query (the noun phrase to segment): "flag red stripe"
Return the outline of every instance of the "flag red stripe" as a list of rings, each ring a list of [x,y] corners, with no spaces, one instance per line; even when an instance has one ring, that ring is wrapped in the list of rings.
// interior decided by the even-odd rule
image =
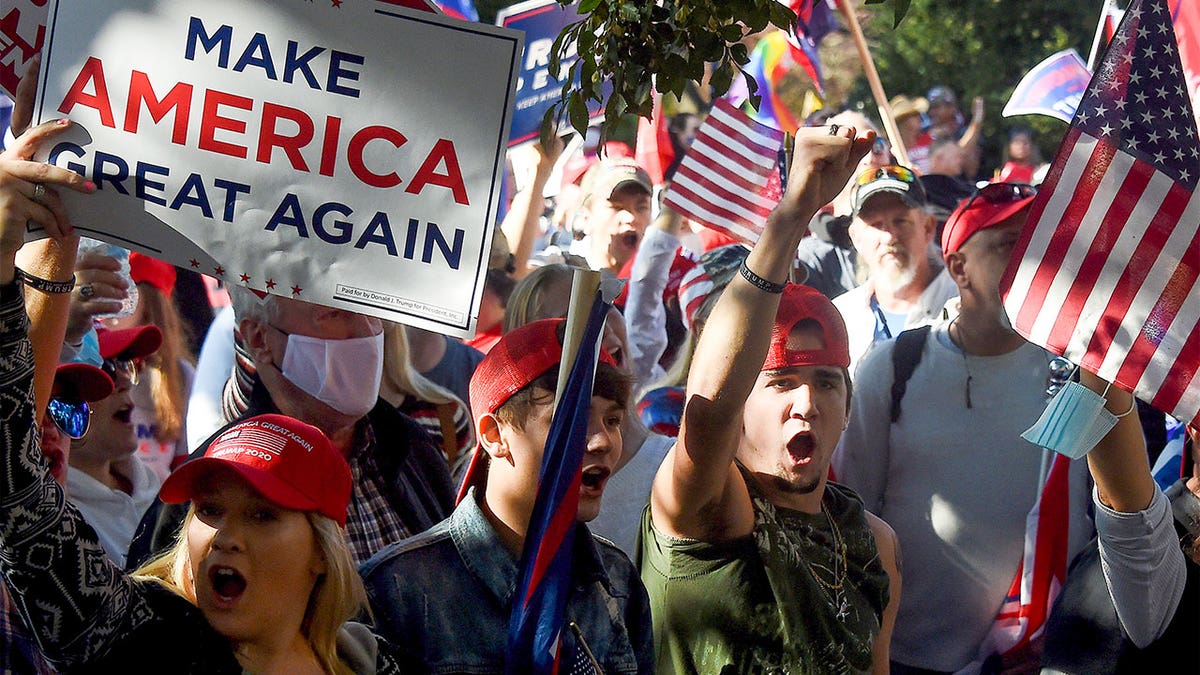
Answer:
[[[1104,265],[1150,180],[1156,174],[1152,166],[1135,160],[1117,192],[1118,196],[1110,205],[1073,281],[1047,339],[1047,348],[1058,353],[1063,353],[1068,346],[1080,315],[1103,269]]]
[[[738,125],[736,121],[722,115],[713,114],[707,121],[712,128],[717,130],[732,139],[736,140],[736,145],[744,149],[748,154],[764,158],[774,157],[778,151],[778,147],[768,147],[757,142],[748,134],[762,132],[748,125]]]
[[[1173,184],[1169,189],[1166,197],[1148,226],[1123,273],[1115,285],[1111,296],[1103,312],[1104,319],[1099,322],[1080,362],[1084,366],[1094,371],[1100,368],[1107,351],[1117,336],[1122,319],[1126,315],[1143,283],[1156,263],[1175,225],[1179,220],[1190,198],[1190,194],[1177,184]]]
[[[700,166],[681,167],[677,171],[677,175],[691,179],[703,184],[722,184],[739,191],[745,195],[742,199],[761,196],[765,189],[764,180],[765,176],[746,173],[739,173],[726,166],[715,163],[723,160],[719,157],[714,158],[701,155],[697,159],[702,159],[707,163]]]
[[[730,209],[737,207],[746,211],[751,215],[761,218],[765,218],[773,208],[774,204],[767,202],[758,193],[745,190],[731,189],[720,182],[705,179],[705,175],[695,176],[690,175],[682,176],[676,183],[681,184],[681,189],[695,194],[700,187],[712,194],[708,197],[702,197],[710,201],[721,200],[731,202],[723,208]]]
[[[671,186],[671,191],[677,195],[677,199],[681,198],[687,201],[686,207],[682,203],[677,203],[674,199],[670,200],[672,208],[681,207],[701,212],[690,217],[705,223],[722,220],[743,225],[747,229],[761,232],[761,223],[752,223],[746,214],[735,212],[692,190],[687,186],[676,183]],[[759,214],[764,219],[769,211]]]
[[[717,171],[726,178],[752,186],[756,189],[761,189],[761,184],[753,181],[753,177],[762,177],[768,174],[770,170],[720,144],[721,140],[708,136],[696,137],[688,154],[695,161],[681,165],[677,171],[694,172],[700,168]]]
[[[582,470],[575,473],[575,475],[562,502],[556,510],[542,538],[536,557],[527,594],[523,600],[523,605],[528,605],[530,599],[541,585],[548,567],[560,550],[567,532],[577,519],[579,492],[581,485]]]
[[[1045,209],[1049,201],[1049,196],[1053,194],[1062,175],[1066,162],[1060,163],[1056,160],[1039,188],[1039,197],[1035,198],[1026,221],[1028,225],[1023,230],[1001,281],[1001,296],[1006,297],[1035,234],[1038,229],[1035,224],[1040,223]],[[1066,134],[1059,151],[1059,156],[1068,157],[1073,151],[1074,146],[1080,134],[1078,130],[1072,127]],[[1018,320],[1015,324],[1024,331],[1024,325]],[[1028,297],[1024,304],[1029,305]]]
[[[1182,359],[1177,359],[1151,403],[1156,409],[1168,411],[1176,411],[1184,394],[1200,368],[1200,359]],[[1192,330],[1180,351],[1181,355],[1200,354],[1200,322]]]
[[[1088,168],[1076,184],[1069,204],[1058,224],[1030,284],[1030,291],[1018,314],[1017,324],[1028,330],[1032,328],[1061,262],[1066,256],[1073,238],[1117,150],[1114,145],[1098,140],[1088,162]],[[1038,225],[1042,224],[1039,218]]]

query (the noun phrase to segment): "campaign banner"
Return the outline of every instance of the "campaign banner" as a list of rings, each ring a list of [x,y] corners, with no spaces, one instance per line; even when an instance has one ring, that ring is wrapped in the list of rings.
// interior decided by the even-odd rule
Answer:
[[[560,97],[564,80],[552,77],[549,71],[550,54],[554,41],[564,28],[581,20],[575,5],[563,6],[555,0],[528,0],[498,11],[496,21],[497,25],[522,31],[525,36],[525,50],[522,56],[512,126],[509,138],[509,148],[537,141],[545,113]],[[573,43],[561,61],[560,73],[567,76],[571,65],[579,59]],[[594,120],[603,114],[603,102],[589,101],[588,106],[589,117]],[[605,84],[602,90],[602,99],[606,99],[611,90],[611,84]]]
[[[1054,54],[1042,61],[1027,73],[1018,84],[1002,112],[1005,117],[1028,114],[1048,115],[1069,124],[1073,117],[1091,76],[1086,64],[1074,49],[1067,49]]]
[[[15,97],[16,87],[21,77],[26,71],[30,62],[41,50],[45,35],[48,0],[5,0],[4,9],[0,9],[0,91],[11,97]]]
[[[52,0],[35,112],[37,121],[68,117],[78,125],[40,151],[38,158],[87,175],[99,188],[93,195],[64,194],[76,226],[234,285],[396,320],[458,336],[473,335],[496,213],[522,39],[518,32],[410,9],[388,1],[228,0]]]

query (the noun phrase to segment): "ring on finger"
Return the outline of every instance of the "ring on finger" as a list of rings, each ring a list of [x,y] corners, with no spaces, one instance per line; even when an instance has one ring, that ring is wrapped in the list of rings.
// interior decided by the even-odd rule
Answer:
[[[34,183],[33,192],[31,198],[35,203],[42,204],[46,193],[46,186],[42,183]]]
[[[81,297],[85,300],[91,299],[95,294],[95,290],[93,284],[84,284],[79,287]]]
[[[840,127],[838,124],[830,124],[829,135],[833,136],[838,134]]]

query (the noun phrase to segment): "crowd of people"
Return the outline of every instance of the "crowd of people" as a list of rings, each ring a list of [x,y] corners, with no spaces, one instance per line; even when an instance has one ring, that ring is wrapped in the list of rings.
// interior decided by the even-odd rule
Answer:
[[[539,147],[532,178],[497,227],[475,339],[464,341],[356,313],[235,287],[207,289],[193,274],[136,252],[127,264],[101,252],[82,252],[61,193],[97,191],[84,176],[32,160],[35,150],[71,125],[66,119],[29,126],[33,94],[24,86],[0,169],[0,672],[500,673],[513,666],[508,631],[552,416],[574,265],[627,281],[607,318],[589,409],[561,662],[570,673],[844,673],[1155,672],[1166,664],[1200,666],[1200,469],[1194,468],[1200,432],[1138,406],[1133,397],[1022,338],[1005,320],[999,287],[1044,172],[1031,131],[1014,131],[992,180],[976,184],[983,107],[977,98],[968,121],[948,87],[891,103],[912,166],[899,165],[871,119],[845,111],[797,132],[783,196],[751,247],[662,207],[671,173],[658,182],[618,145],[568,157],[560,140]],[[1038,510],[1057,526],[1049,555],[1070,571],[1014,634],[1007,614],[1021,594],[1029,521]],[[1083,460],[1033,444],[1026,433],[1063,392],[1093,400],[1092,412],[1070,415],[1053,448],[1095,444]],[[1180,480],[1160,487],[1150,473],[1162,439],[1184,446]],[[688,112],[670,125],[682,154],[703,116]],[[544,198],[556,166],[567,166],[551,207]],[[25,243],[26,223],[43,226],[49,238]],[[112,317],[136,287],[134,311]]]

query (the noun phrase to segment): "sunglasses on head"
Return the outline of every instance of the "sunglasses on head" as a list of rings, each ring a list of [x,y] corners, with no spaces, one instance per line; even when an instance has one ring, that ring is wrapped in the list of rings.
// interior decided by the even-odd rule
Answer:
[[[889,178],[901,181],[907,183],[917,183],[917,177],[914,172],[905,167],[897,165],[886,166],[868,169],[860,173],[857,179],[857,185],[860,187],[881,179]]]
[[[1038,195],[1038,187],[1029,184],[1019,183],[991,183],[976,190],[957,212],[953,222],[947,222],[946,228],[952,227],[963,214],[970,210],[974,202],[978,199],[991,204],[1001,204],[1014,202]]]
[[[114,382],[121,376],[128,379],[132,386],[138,383],[140,369],[138,364],[135,360],[123,359],[105,359],[102,364],[101,368]]]
[[[50,417],[62,433],[72,439],[80,439],[85,435],[90,425],[91,411],[90,407],[86,402],[78,401],[72,401],[60,398],[52,397],[49,402],[48,409]]]

